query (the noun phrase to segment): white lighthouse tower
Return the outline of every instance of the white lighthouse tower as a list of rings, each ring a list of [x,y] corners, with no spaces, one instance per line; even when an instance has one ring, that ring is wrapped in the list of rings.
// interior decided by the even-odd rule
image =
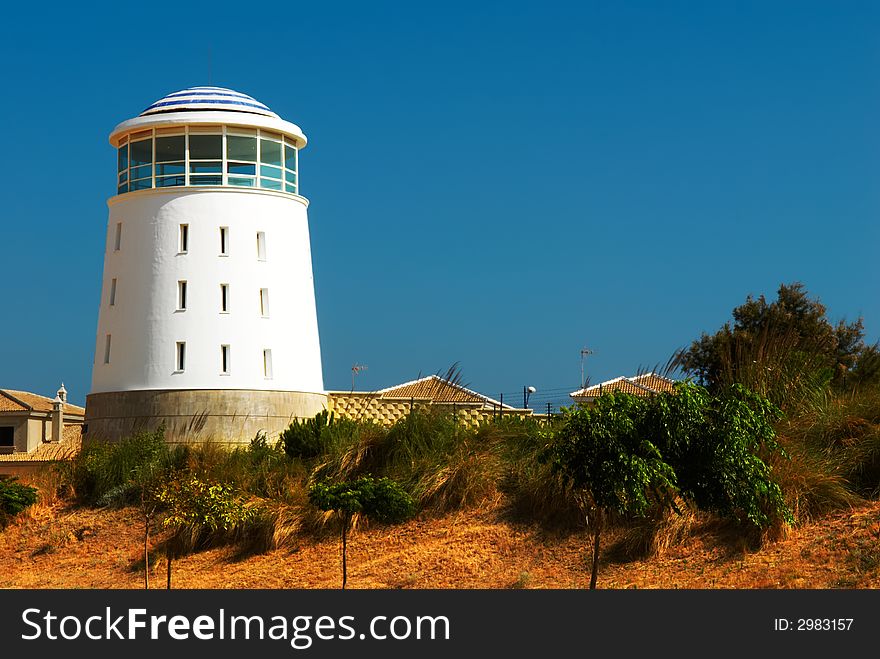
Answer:
[[[296,418],[311,417],[327,405],[323,384],[307,215],[308,200],[299,194],[298,153],[307,144],[303,131],[248,95],[217,87],[197,87],[170,94],[112,130],[109,140],[118,151],[117,194],[110,199],[102,291],[91,390],[85,407],[88,438],[115,440],[141,427],[154,428],[164,423],[168,441],[216,440],[246,442],[262,430],[273,436]]]

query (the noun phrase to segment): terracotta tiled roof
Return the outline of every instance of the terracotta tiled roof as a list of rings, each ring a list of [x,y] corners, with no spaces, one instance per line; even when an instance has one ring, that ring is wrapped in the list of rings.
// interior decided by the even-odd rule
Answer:
[[[500,402],[449,381],[436,375],[432,375],[419,379],[375,392],[382,398],[429,399],[435,403],[476,403],[495,406],[501,406]],[[515,409],[505,403],[504,409]]]
[[[9,389],[0,389],[0,411],[8,411],[31,410],[39,412],[49,412],[53,411],[53,399],[28,392]],[[69,403],[65,403],[64,408],[64,414],[83,416],[85,412],[84,408]]]
[[[675,381],[669,378],[653,373],[647,373],[642,375],[636,376],[628,379],[641,385],[659,392],[672,392],[674,389]]]
[[[11,462],[43,462],[69,459],[75,456],[81,448],[82,424],[71,424],[64,427],[61,441],[57,443],[47,442],[41,443],[37,448],[30,452],[13,453],[6,455],[0,455],[0,465]]]
[[[659,393],[673,391],[675,381],[654,373],[648,373],[630,378],[622,376],[570,393],[570,397],[577,399],[582,398],[595,398],[604,394],[621,392],[638,396],[649,396]]]
[[[28,411],[29,408],[22,403],[5,395],[0,395],[0,412],[13,411]],[[0,394],[4,393],[1,389]]]

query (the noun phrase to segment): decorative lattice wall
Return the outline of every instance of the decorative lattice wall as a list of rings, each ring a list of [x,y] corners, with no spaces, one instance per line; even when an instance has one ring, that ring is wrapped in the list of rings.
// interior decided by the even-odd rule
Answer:
[[[435,404],[429,399],[411,399],[385,398],[375,394],[353,393],[339,393],[331,392],[328,396],[328,409],[338,417],[356,420],[371,420],[384,425],[389,426],[408,415],[412,409],[425,410],[433,406],[442,407],[445,411],[455,414],[462,423],[468,426],[475,426],[496,416],[498,412],[491,408],[487,409],[478,403]],[[507,411],[503,414],[529,415],[530,411]]]

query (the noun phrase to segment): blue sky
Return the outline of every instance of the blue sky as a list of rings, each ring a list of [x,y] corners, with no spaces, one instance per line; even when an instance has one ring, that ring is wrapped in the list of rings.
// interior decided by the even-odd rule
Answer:
[[[106,138],[112,128],[170,91],[210,83],[247,92],[302,128],[311,140],[300,160],[302,192],[312,201],[309,212],[326,387],[349,388],[352,363],[367,364],[357,388],[376,389],[460,364],[464,382],[491,396],[535,385],[537,404],[578,386],[581,346],[594,349],[586,368],[594,382],[665,361],[675,349],[722,324],[748,293],[773,295],[781,282],[803,281],[836,318],[863,316],[869,341],[880,338],[880,269],[875,252],[880,241],[880,41],[877,3],[748,2],[410,3],[272,3],[259,10],[216,2],[156,6],[91,3],[86,17],[79,8],[22,4],[6,9],[0,48],[4,63],[2,191],[4,322],[0,323],[0,386],[51,394],[63,378],[74,401],[82,403],[90,383],[109,196],[113,194],[115,155]]]

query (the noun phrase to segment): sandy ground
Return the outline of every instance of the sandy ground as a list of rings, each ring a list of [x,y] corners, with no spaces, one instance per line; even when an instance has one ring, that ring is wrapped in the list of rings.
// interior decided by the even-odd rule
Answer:
[[[582,588],[590,581],[586,560],[588,537],[582,533],[555,535],[505,521],[496,510],[464,512],[438,519],[414,520],[400,526],[360,529],[349,542],[349,588]],[[787,536],[752,552],[724,539],[717,530],[698,527],[689,539],[658,557],[621,564],[604,558],[599,577],[599,588],[868,588],[880,586],[880,502],[871,502],[857,509],[844,511],[789,532]],[[142,588],[142,525],[134,509],[114,511],[69,508],[59,505],[34,510],[0,533],[0,586],[10,588]],[[339,588],[341,551],[338,537],[304,538],[297,547],[242,557],[231,547],[212,548],[174,561],[174,588]],[[153,568],[154,587],[164,587],[165,560],[160,556]]]

